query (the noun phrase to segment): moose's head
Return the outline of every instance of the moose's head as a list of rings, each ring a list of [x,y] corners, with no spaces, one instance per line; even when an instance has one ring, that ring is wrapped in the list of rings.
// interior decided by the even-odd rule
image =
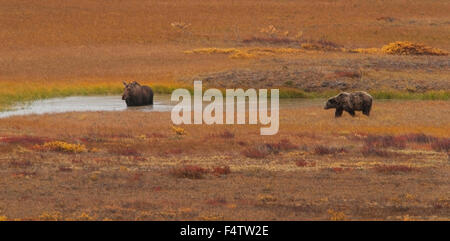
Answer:
[[[135,81],[131,82],[127,84],[126,81],[123,81],[124,87],[125,87],[124,90],[122,97],[122,100],[126,100],[130,98],[130,96],[132,96],[135,91],[136,88],[140,86],[140,84]]]

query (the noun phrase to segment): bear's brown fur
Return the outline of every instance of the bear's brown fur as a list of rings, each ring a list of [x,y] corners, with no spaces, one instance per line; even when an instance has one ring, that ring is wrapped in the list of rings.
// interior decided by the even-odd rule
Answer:
[[[334,108],[336,109],[335,113],[335,117],[340,117],[345,109],[350,115],[355,116],[355,111],[362,111],[364,115],[369,116],[372,104],[372,100],[373,100],[372,96],[367,93],[363,91],[359,91],[350,93],[343,92],[329,99],[328,100],[324,108],[325,109],[329,109]]]

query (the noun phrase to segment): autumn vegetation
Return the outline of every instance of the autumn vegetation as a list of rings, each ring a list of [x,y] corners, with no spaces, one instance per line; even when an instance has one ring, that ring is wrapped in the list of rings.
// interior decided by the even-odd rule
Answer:
[[[0,125],[4,128],[0,141],[1,189],[10,191],[8,195],[2,195],[0,204],[1,216],[8,220],[144,220],[238,220],[242,219],[317,220],[405,220],[440,220],[448,218],[447,182],[450,126],[448,120],[449,116],[441,111],[450,108],[448,101],[422,101],[420,106],[414,101],[388,101],[375,104],[371,118],[358,114],[354,119],[349,115],[335,121],[332,113],[322,111],[320,104],[280,111],[280,132],[275,136],[259,136],[259,126],[184,125],[173,128],[169,113],[149,113],[134,111],[112,113],[104,112],[86,113],[81,122],[78,113],[70,113],[0,119]],[[424,186],[434,187],[424,191]]]
[[[449,180],[450,121],[449,15],[450,7],[447,0],[425,1],[352,1],[305,1],[250,0],[234,1],[133,0],[123,1],[23,1],[0,1],[0,110],[30,101],[55,97],[95,95],[120,95],[123,89],[122,81],[137,81],[152,87],[156,95],[169,94],[176,88],[192,89],[193,80],[202,80],[205,88],[280,88],[280,98],[301,98],[297,106],[280,110],[280,132],[273,136],[260,136],[260,125],[172,125],[169,112],[144,112],[133,110],[110,112],[75,112],[0,118],[0,221],[19,220],[303,220],[450,220]],[[324,100],[340,91],[365,90],[375,98],[370,118],[359,113],[353,118],[347,114],[336,120],[332,111],[323,110]]]

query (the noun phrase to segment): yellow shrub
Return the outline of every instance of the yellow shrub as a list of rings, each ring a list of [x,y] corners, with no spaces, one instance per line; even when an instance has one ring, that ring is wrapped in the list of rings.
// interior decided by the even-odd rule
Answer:
[[[255,58],[256,56],[256,55],[248,53],[249,52],[243,51],[237,51],[239,52],[235,52],[235,53],[230,55],[229,58],[234,59],[246,59]]]
[[[172,128],[177,135],[185,135],[186,133],[186,132],[183,128],[179,127],[172,126]]]
[[[321,47],[315,44],[305,43],[304,43],[300,45],[302,46],[301,47],[305,49],[312,50],[319,50],[320,48]]]
[[[343,212],[335,211],[331,209],[330,209],[327,211],[329,215],[329,219],[332,221],[344,221],[346,218],[345,214]]]
[[[80,221],[91,221],[96,219],[94,218],[83,212],[83,213],[79,215],[76,219]]]
[[[94,147],[95,148],[90,149],[89,151],[93,153],[96,153],[100,151],[99,149]]]
[[[258,200],[262,202],[267,204],[269,203],[273,203],[277,201],[277,198],[269,194],[259,194],[258,196]]]
[[[39,220],[42,221],[56,221],[61,220],[61,213],[57,212],[49,213],[51,212],[44,212],[39,216]]]
[[[54,141],[52,142],[48,142],[43,144],[43,148],[48,150],[55,151],[64,152],[75,153],[86,152],[87,150],[85,146],[81,144],[72,144],[60,141]]]
[[[448,52],[435,48],[430,47],[420,43],[414,43],[407,41],[399,41],[391,43],[390,43],[382,47],[381,51],[387,54],[398,55],[448,55]]]

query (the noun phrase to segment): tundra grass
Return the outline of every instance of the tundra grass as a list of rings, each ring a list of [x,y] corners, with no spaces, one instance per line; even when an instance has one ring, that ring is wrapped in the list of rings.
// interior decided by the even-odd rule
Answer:
[[[421,93],[407,92],[398,91],[392,90],[376,90],[372,91],[366,91],[370,94],[376,99],[388,99],[411,100],[450,100],[450,91],[446,90],[434,91],[429,91]],[[332,90],[316,92],[308,92],[301,89],[289,88],[279,88],[279,98],[305,98],[309,99],[320,98],[327,98],[336,95],[342,91],[336,90]],[[225,94],[224,89],[221,93]],[[270,97],[270,90],[268,94]],[[346,92],[351,92],[350,90]]]
[[[72,96],[107,95],[118,95],[122,93],[123,89],[123,84],[101,83],[99,84],[78,84],[73,86],[69,86],[61,84],[57,84],[46,86],[29,85],[12,88],[6,88],[0,92],[0,110],[4,110],[15,104],[43,99]],[[450,91],[445,90],[437,91],[430,91],[422,93],[405,92],[397,91],[368,91],[376,99],[394,99],[417,100],[450,100]],[[336,95],[340,91],[307,92],[301,89],[287,88],[280,88],[279,98],[327,98]],[[176,88],[184,88],[193,93],[193,87],[182,84],[156,84],[151,86],[155,94],[171,94]],[[222,92],[225,96],[225,90],[221,89]]]
[[[449,100],[450,98],[450,91],[446,90],[441,90],[437,91],[429,91],[421,93],[408,92],[394,91],[369,91],[370,94],[376,99],[404,99],[415,100],[413,99],[422,100]]]
[[[61,113],[49,115],[17,116],[0,119],[1,134],[0,139],[0,169],[3,173],[0,177],[0,220],[250,220],[335,220],[344,213],[346,220],[449,220],[448,174],[450,170],[448,159],[448,138],[450,134],[449,113],[450,101],[394,101],[380,102],[374,105],[370,118],[358,113],[356,117],[345,114],[339,119],[334,119],[334,111],[326,111],[315,105],[304,105],[280,111],[280,131],[275,136],[260,136],[259,125],[183,125],[173,128],[169,112],[115,112]]]

